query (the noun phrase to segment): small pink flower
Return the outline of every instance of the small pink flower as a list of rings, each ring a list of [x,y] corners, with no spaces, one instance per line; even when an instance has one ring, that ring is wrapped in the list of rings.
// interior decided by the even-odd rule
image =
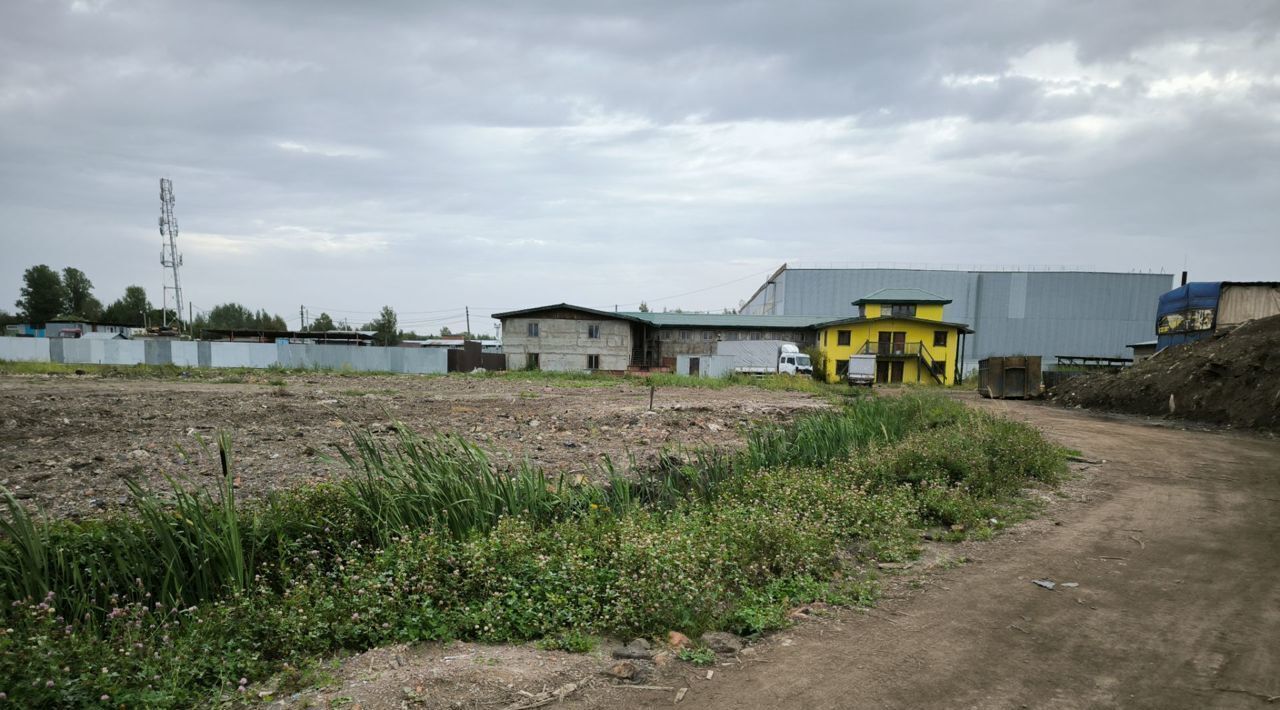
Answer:
[[[110,700],[110,696],[107,694],[103,694],[100,698],[101,703],[102,702],[106,702]]]

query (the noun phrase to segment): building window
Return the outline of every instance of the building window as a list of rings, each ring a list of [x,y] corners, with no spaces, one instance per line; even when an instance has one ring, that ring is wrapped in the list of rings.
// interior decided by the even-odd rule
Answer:
[[[527,325],[527,333],[528,337],[539,337],[539,322],[529,322]]]
[[[702,333],[702,338],[705,342],[714,339],[714,331],[704,330]]]
[[[946,347],[948,339],[948,331],[935,331],[934,334],[933,345],[936,347]]]
[[[600,325],[588,325],[588,338],[593,339],[598,339],[600,336]]]
[[[916,317],[916,304],[892,304],[891,309],[891,315],[895,317]]]
[[[932,367],[933,373],[939,377],[945,379],[946,371],[946,361],[932,361]]]
[[[837,342],[838,346],[851,346],[851,331],[847,330],[840,330],[836,332],[838,337]]]
[[[596,370],[600,369],[600,355],[596,354],[587,355],[587,369],[592,370]]]
[[[857,318],[866,318],[866,304],[859,304],[857,307]]]
[[[762,339],[759,332],[751,332],[748,339],[753,341]]]
[[[690,339],[690,331],[685,330],[681,330],[679,333],[679,339],[683,341]]]
[[[528,353],[526,361],[526,370],[536,370],[540,369],[540,358],[539,353]]]
[[[823,346],[826,347],[828,344],[828,332],[824,330],[823,332],[822,341]]]

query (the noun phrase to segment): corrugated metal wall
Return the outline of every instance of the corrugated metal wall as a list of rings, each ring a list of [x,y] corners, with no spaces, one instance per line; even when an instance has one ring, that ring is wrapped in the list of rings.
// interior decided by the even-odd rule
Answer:
[[[920,288],[953,300],[943,309],[946,320],[969,324],[977,333],[968,337],[965,356],[966,368],[976,367],[977,360],[994,355],[1039,355],[1051,364],[1055,355],[1084,355],[1108,357],[1130,357],[1126,344],[1153,339],[1158,297],[1173,287],[1173,275],[1084,272],[981,272],[893,269],[787,269],[776,277],[777,287],[763,289],[742,312],[767,313],[770,304],[775,315],[815,315],[848,316],[857,313],[852,301],[882,288]]]

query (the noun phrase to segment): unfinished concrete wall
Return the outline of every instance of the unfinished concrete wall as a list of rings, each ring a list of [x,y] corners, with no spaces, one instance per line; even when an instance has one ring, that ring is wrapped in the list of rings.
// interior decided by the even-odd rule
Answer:
[[[45,338],[34,338],[0,337],[0,360],[36,362],[50,362],[50,340]]]
[[[395,372],[417,374],[444,374],[447,370],[447,350],[440,348],[399,348],[339,346],[335,345],[282,343],[273,347],[278,347],[278,361],[285,368],[344,370],[363,372]]]
[[[211,367],[235,367],[266,368],[277,364],[278,345],[267,343],[254,343],[216,342],[211,344]]]
[[[732,373],[735,361],[734,356],[720,355],[677,355],[675,374],[686,375],[691,375],[691,359],[696,357],[699,361],[699,376],[708,377],[723,377]]]
[[[82,364],[127,365],[173,365],[181,367],[229,367],[351,370],[363,372],[392,372],[416,374],[444,374],[447,370],[447,353],[444,349],[430,348],[417,349],[299,344],[200,342],[169,340],[113,340],[54,338],[16,338],[0,337],[0,359],[6,360]]]
[[[550,371],[586,371],[588,367],[588,355],[599,356],[599,370],[614,371],[625,371],[630,363],[631,351],[631,325],[629,321],[595,317],[588,314],[568,311],[548,313],[539,317],[510,318],[503,321],[503,348],[507,355],[507,366],[511,371],[527,368],[529,354],[538,353],[539,369]],[[530,335],[530,325],[537,323],[537,336]],[[598,328],[598,337],[590,338],[592,326]]]
[[[190,341],[177,341],[170,344],[170,364],[180,367],[195,367],[199,366],[199,343]]]

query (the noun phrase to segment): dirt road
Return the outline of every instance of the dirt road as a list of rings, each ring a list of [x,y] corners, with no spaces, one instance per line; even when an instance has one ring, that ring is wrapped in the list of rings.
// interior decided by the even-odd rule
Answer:
[[[847,612],[825,623],[808,623],[767,640],[751,660],[716,668],[712,679],[686,665],[661,682],[690,688],[681,708],[1280,708],[1280,676],[1280,442],[1226,433],[1181,430],[1030,403],[977,402],[1043,428],[1050,437],[1098,462],[1083,481],[1065,488],[1073,499],[1052,505],[1044,517],[990,543],[966,544],[961,552],[976,558],[969,564],[929,573],[912,585],[904,585],[870,614]],[[672,693],[605,689],[581,700],[578,707],[670,707]],[[1047,590],[1030,582],[1041,577],[1080,585]]]

